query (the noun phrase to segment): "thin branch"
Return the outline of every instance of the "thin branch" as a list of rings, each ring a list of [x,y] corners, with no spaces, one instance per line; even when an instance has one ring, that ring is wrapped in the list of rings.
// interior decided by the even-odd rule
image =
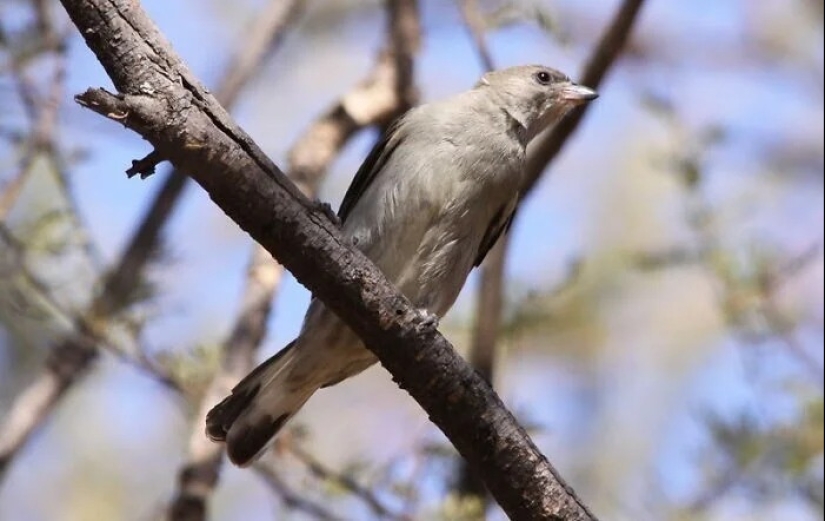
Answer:
[[[110,345],[106,338],[106,324],[122,306],[138,283],[140,275],[151,255],[164,222],[183,186],[184,176],[173,174],[155,199],[149,212],[121,256],[117,265],[106,278],[101,292],[86,311],[76,316],[69,316],[65,318],[73,326],[72,331],[54,344],[49,359],[32,383],[15,398],[10,412],[0,425],[0,480],[4,475],[4,471],[37,427],[42,424],[67,391],[92,365],[98,358],[97,345]],[[114,352],[124,359],[142,360],[141,364],[148,373],[165,381],[171,381],[155,366],[149,366],[139,349],[123,350],[115,348]]]
[[[776,294],[788,280],[792,278],[821,256],[821,244],[815,243],[800,254],[783,263],[775,270],[761,277],[760,288],[763,300],[760,311],[772,335],[782,342],[789,354],[794,357],[803,368],[818,382],[823,383],[823,367],[816,358],[799,339],[788,322],[783,315],[776,301]]]
[[[263,458],[255,464],[253,468],[263,480],[274,492],[288,508],[302,512],[322,521],[342,521],[344,518],[337,516],[320,504],[310,500],[290,489],[274,469],[275,463],[271,458]]]
[[[495,353],[500,333],[504,298],[505,264],[509,234],[504,234],[482,264],[477,308],[470,349],[470,363],[488,382],[493,383]],[[639,0],[625,0],[619,9],[588,60],[580,81],[585,85],[595,88],[599,85],[607,72],[618,57],[628,37],[643,2]],[[582,107],[544,136],[537,137],[536,144],[531,147],[522,199],[533,189],[544,172],[581,121],[586,108]],[[459,0],[465,25],[474,40],[476,52],[486,70],[490,70],[494,67],[484,36],[484,23],[475,0]],[[482,483],[467,466],[463,465],[460,470],[457,489],[464,494],[485,498],[486,490]]]
[[[253,366],[256,353],[263,338],[271,304],[283,275],[283,267],[262,247],[255,245],[243,293],[243,304],[230,336],[224,347],[224,360],[201,402],[189,444],[189,455],[178,476],[178,489],[170,505],[169,518],[195,520],[205,518],[208,499],[217,483],[223,451],[223,446],[208,441],[203,432],[206,414]],[[296,143],[288,155],[290,163],[290,177],[307,197],[314,198],[331,162],[354,134],[367,125],[385,124],[388,120],[401,114],[413,104],[408,87],[398,92],[395,78],[402,75],[399,69],[412,67],[412,56],[407,57],[406,52],[414,52],[417,46],[404,45],[400,51],[396,49],[396,35],[402,26],[418,28],[418,24],[402,24],[396,17],[401,13],[409,13],[409,9],[389,9],[388,43],[368,77],[318,119]],[[368,109],[356,117],[348,111],[346,99],[360,99],[368,102],[363,105]],[[415,7],[415,1],[404,0],[403,4]],[[410,35],[403,35],[405,43]],[[411,12],[417,18],[417,10]]]
[[[485,38],[485,24],[484,19],[479,9],[477,0],[458,0],[459,5],[464,25],[473,40],[476,52],[478,56],[482,66],[485,71],[490,71],[494,69],[494,63]]]
[[[255,246],[247,274],[242,306],[231,334],[224,347],[224,356],[222,365],[212,381],[199,405],[190,438],[187,457],[178,474],[177,489],[169,507],[167,519],[176,521],[183,520],[192,521],[207,519],[207,503],[218,482],[224,447],[207,439],[203,429],[206,414],[211,406],[230,390],[254,366],[254,356],[266,330],[266,323],[270,310],[274,290],[279,284],[282,272],[265,250]]]
[[[371,490],[359,484],[356,480],[349,476],[332,470],[328,468],[302,448],[293,443],[288,446],[288,451],[304,464],[312,475],[321,480],[331,482],[336,484],[364,502],[376,516],[382,519],[403,520],[408,519],[404,515],[393,512],[381,502]]]
[[[25,260],[24,246],[6,227],[0,224],[0,242],[5,246],[6,250],[15,256],[15,275],[19,276],[26,288],[35,294],[45,308],[45,312],[71,331],[58,344],[57,350],[63,344],[86,344],[94,339],[111,354],[123,362],[135,368],[173,390],[180,391],[180,387],[174,378],[147,358],[135,353],[143,353],[140,349],[130,345],[122,339],[117,340],[98,324],[89,320],[87,316],[79,315],[65,307],[53,293],[52,288],[30,269]],[[5,449],[0,449],[0,460],[5,461]],[[0,440],[5,439],[4,432],[0,430]],[[7,442],[0,442],[0,447],[5,447]],[[79,338],[71,341],[73,335]],[[70,354],[65,356],[78,357]]]
[[[417,11],[417,0],[387,0],[389,41],[378,57],[375,65],[366,78],[331,107],[307,131],[288,153],[290,177],[302,192],[314,194],[327,167],[342,148],[359,130],[372,125],[385,126],[413,106],[418,98],[413,79],[413,68],[414,56],[419,46],[420,28]]]
[[[14,205],[32,171],[38,154],[44,152],[50,155],[56,166],[62,162],[56,157],[59,153],[54,134],[57,124],[57,118],[64,92],[65,76],[65,56],[61,53],[55,56],[54,69],[50,83],[48,96],[41,100],[36,93],[37,87],[21,66],[13,66],[11,70],[13,75],[18,94],[29,120],[30,132],[23,144],[23,152],[17,173],[3,188],[0,198],[0,222],[4,221]],[[40,20],[45,32],[52,35],[53,29],[45,14],[41,14]]]
[[[22,160],[17,172],[12,178],[3,185],[0,194],[0,222],[4,222],[9,213],[14,206],[28,179],[33,170],[35,155],[26,153]]]
[[[127,350],[115,348],[117,344],[103,332],[81,317],[77,318],[63,308],[44,283],[29,271],[25,263],[21,261],[17,270],[29,288],[33,289],[51,312],[71,327],[72,331],[54,345],[47,358],[43,372],[15,398],[0,428],[0,479],[4,476],[13,458],[28,439],[36,426],[40,425],[54,408],[57,402],[98,356],[98,345],[109,346],[111,351],[122,360],[144,371],[162,383],[176,389],[176,383],[165,375],[156,366],[149,366],[147,360],[133,358],[123,355]],[[13,244],[13,239],[4,227],[0,227],[3,241],[9,249],[17,251]]]
[[[645,0],[623,0],[612,20],[587,62],[579,79],[580,84],[597,89],[619,56],[627,41]],[[540,179],[543,172],[561,150],[581,122],[589,107],[585,105],[570,113],[564,120],[543,136],[538,136],[529,152],[524,187],[522,191],[522,199],[530,193]]]
[[[353,248],[323,211],[306,199],[203,87],[175,53],[139,5],[129,0],[60,0],[121,94],[91,89],[76,98],[81,104],[140,133],[177,166],[183,168],[207,191],[215,203],[273,255],[364,340],[401,386],[409,392],[483,477],[486,485],[508,515],[518,520],[588,520],[595,519],[537,448],[491,388],[458,356],[450,344],[359,250]]]

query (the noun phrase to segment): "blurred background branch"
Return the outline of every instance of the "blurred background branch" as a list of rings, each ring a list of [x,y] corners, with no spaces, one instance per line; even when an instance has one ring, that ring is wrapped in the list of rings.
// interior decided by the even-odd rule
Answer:
[[[414,104],[412,81],[413,54],[420,38],[416,0],[387,0],[387,42],[368,76],[315,122],[295,144],[289,154],[288,175],[307,197],[314,198],[331,162],[355,133],[370,125],[384,125]],[[207,412],[229,392],[240,379],[254,367],[255,355],[265,334],[272,301],[283,277],[284,270],[265,249],[255,244],[246,279],[241,309],[224,348],[223,362],[201,402],[189,444],[189,459],[180,471],[178,491],[170,506],[169,518],[175,520],[206,519],[206,503],[217,482],[223,446],[212,442],[204,436],[203,429]],[[283,10],[282,2],[275,2],[272,9]]]
[[[489,382],[494,383],[495,357],[504,307],[504,296],[506,283],[505,266],[509,233],[505,232],[482,265],[478,292],[474,327],[470,347],[469,361]],[[597,89],[609,69],[620,55],[634,25],[643,2],[639,0],[625,0],[619,7],[608,27],[592,52],[585,66],[582,77],[575,79],[580,83]],[[546,134],[539,137],[531,147],[522,199],[529,194],[580,123],[588,106],[583,106]],[[485,70],[492,70],[493,64],[483,34],[484,23],[476,2],[472,0],[461,1],[464,22],[475,42],[476,50]],[[486,493],[483,486],[466,465],[461,465],[458,490],[463,494],[480,498],[485,502]]]

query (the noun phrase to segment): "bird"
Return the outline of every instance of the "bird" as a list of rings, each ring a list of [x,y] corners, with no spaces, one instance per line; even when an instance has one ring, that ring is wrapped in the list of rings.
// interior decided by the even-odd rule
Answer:
[[[572,82],[567,75],[543,65],[522,65],[486,72],[473,88],[448,98],[413,107],[392,124],[365,159],[344,196],[338,212],[343,237],[361,250],[422,313],[436,322],[451,308],[473,267],[479,266],[500,235],[508,229],[516,210],[523,181],[529,143],[536,135],[560,121],[570,110],[599,96],[593,89]],[[249,466],[268,448],[279,431],[316,391],[336,384],[367,369],[378,360],[353,331],[319,300],[312,298],[298,336],[283,349],[255,368],[232,389],[231,394],[212,408],[206,416],[206,435],[213,441],[225,443],[228,458],[239,467]]]

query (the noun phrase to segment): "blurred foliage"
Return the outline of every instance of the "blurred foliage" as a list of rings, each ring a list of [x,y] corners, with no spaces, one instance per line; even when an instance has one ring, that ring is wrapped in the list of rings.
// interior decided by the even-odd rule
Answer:
[[[795,495],[814,506],[822,515],[823,511],[823,476],[822,469],[823,447],[823,401],[821,396],[798,397],[801,408],[790,420],[767,423],[763,419],[747,413],[734,418],[724,418],[714,414],[707,414],[705,420],[711,440],[705,450],[707,489],[689,505],[687,512],[697,512],[706,509],[722,496],[732,493],[745,494],[754,503],[768,503]]]

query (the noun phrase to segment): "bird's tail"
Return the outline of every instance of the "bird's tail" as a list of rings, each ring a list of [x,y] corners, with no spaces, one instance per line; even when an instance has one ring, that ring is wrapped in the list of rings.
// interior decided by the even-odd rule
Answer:
[[[269,446],[280,429],[305,403],[320,386],[310,380],[294,378],[293,370],[300,350],[295,348],[294,340],[282,350],[257,367],[235,387],[230,395],[211,409],[206,418],[206,434],[211,440],[225,442],[228,456],[233,463],[242,467],[250,464]]]

